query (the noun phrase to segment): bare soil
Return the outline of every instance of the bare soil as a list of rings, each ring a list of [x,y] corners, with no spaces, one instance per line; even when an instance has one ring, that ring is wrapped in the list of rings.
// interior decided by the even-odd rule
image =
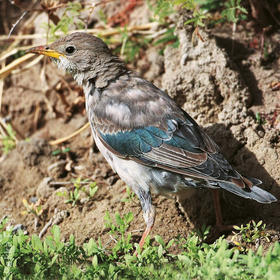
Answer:
[[[79,244],[91,238],[100,238],[105,245],[112,241],[104,225],[104,216],[106,212],[123,214],[132,211],[135,217],[129,229],[133,234],[133,238],[138,241],[145,226],[142,216],[140,204],[136,197],[128,201],[122,201],[127,197],[125,184],[112,171],[96,148],[89,128],[58,147],[49,145],[49,141],[69,135],[87,122],[82,91],[68,75],[64,75],[47,60],[23,72],[9,76],[5,81],[2,105],[2,115],[9,119],[21,138],[15,149],[0,158],[0,218],[7,214],[12,227],[21,223],[29,233],[39,233],[49,221],[60,225],[62,236],[66,239],[73,233]],[[247,30],[246,25],[239,25],[233,41],[231,34],[231,26],[226,24],[207,31],[201,31],[204,42],[198,39],[192,44],[192,30],[184,25],[184,18],[179,16],[176,29],[181,44],[177,50],[168,45],[162,57],[155,46],[148,47],[131,67],[165,90],[193,117],[198,121],[220,146],[226,157],[238,171],[247,176],[256,177],[263,181],[262,187],[280,199],[280,131],[280,91],[273,91],[271,84],[280,80],[280,50],[279,46],[280,34],[275,32],[265,38],[274,57],[268,61],[263,61],[260,49],[251,46],[252,41],[259,38],[259,33]],[[211,193],[206,190],[199,190],[180,203],[174,198],[169,199],[161,196],[153,197],[153,202],[157,210],[156,220],[152,233],[161,235],[166,242],[179,235],[186,236],[194,229],[199,229],[203,224],[214,225],[215,219]],[[269,205],[263,205],[221,191],[222,206],[225,223],[239,225],[252,219],[265,221],[274,241],[279,240],[280,228],[280,201]],[[94,198],[87,200],[85,195],[75,206],[65,203],[65,197],[57,195],[67,190],[74,190],[73,184],[63,184],[79,177],[86,178],[96,182],[99,188]],[[27,213],[22,199],[42,206],[43,212],[38,220],[33,213]],[[53,155],[51,151],[70,147],[70,152]],[[267,122],[260,124],[255,118],[257,112]],[[132,14],[137,22],[137,11]]]

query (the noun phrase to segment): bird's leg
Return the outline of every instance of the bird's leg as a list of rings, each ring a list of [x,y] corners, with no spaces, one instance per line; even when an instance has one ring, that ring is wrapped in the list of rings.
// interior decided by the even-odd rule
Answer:
[[[213,190],[212,191],[212,195],[214,203],[215,212],[216,220],[216,226],[218,227],[222,225],[223,224],[223,220],[221,210],[220,200],[219,195],[219,190],[215,189]]]
[[[233,226],[231,225],[224,225],[223,222],[222,214],[221,209],[220,199],[219,194],[219,190],[215,189],[212,190],[212,195],[214,203],[215,212],[216,220],[216,228],[220,231],[228,231],[233,229]]]
[[[145,242],[146,238],[149,234],[153,226],[155,218],[155,210],[153,206],[152,205],[150,192],[143,189],[139,189],[136,191],[135,192],[139,198],[142,207],[143,213],[143,217],[145,221],[146,224],[146,228],[142,235],[139,245],[139,246],[141,250]]]
[[[146,228],[142,235],[141,239],[139,243],[139,246],[141,250],[145,242],[146,238],[149,234],[152,228],[154,223],[155,213],[154,206],[153,208],[152,204],[150,208],[146,213],[144,212],[143,216],[146,223]]]

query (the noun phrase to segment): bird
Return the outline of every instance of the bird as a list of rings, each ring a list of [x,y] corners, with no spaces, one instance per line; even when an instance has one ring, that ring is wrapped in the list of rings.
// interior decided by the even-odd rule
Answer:
[[[219,229],[224,227],[219,199],[219,190],[226,190],[240,197],[254,200],[260,203],[270,203],[278,201],[273,195],[257,186],[262,183],[259,179],[246,177],[237,172],[223,156],[219,147],[194,120],[190,115],[177,105],[173,99],[165,92],[130,69],[126,65],[119,57],[115,56],[104,41],[97,37],[84,32],[75,32],[64,36],[51,44],[31,48],[27,52],[48,56],[60,68],[70,73],[79,85],[83,87],[85,98],[85,105],[93,137],[98,148],[112,168],[127,185],[131,187],[140,200],[144,219],[146,226],[139,243],[141,249],[154,224],[156,212],[152,202],[151,193],[169,196],[173,194],[179,197],[192,189],[207,189],[212,190],[216,217],[216,225]]]

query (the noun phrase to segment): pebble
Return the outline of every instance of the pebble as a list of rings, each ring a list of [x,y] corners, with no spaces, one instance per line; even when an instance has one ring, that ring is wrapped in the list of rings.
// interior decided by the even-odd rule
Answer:
[[[12,232],[14,234],[15,234],[19,232],[20,230],[25,231],[26,229],[26,227],[22,224],[17,224],[13,227]]]
[[[46,198],[50,197],[53,192],[54,189],[51,187],[50,182],[54,180],[50,177],[45,177],[40,183],[37,188],[36,193],[36,197],[39,198]]]

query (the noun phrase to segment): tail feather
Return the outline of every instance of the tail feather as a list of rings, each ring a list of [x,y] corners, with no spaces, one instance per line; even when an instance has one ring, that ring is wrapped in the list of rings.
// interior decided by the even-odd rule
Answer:
[[[271,203],[277,201],[277,200],[273,195],[266,191],[254,185],[250,189],[246,188],[246,190],[241,188],[233,183],[224,181],[222,182],[218,182],[218,185],[222,188],[228,191],[245,198],[255,200],[260,203]]]
[[[257,185],[257,186],[262,184],[262,181],[256,178],[250,177],[245,177],[253,183],[253,185]],[[244,179],[244,176],[243,177]]]

